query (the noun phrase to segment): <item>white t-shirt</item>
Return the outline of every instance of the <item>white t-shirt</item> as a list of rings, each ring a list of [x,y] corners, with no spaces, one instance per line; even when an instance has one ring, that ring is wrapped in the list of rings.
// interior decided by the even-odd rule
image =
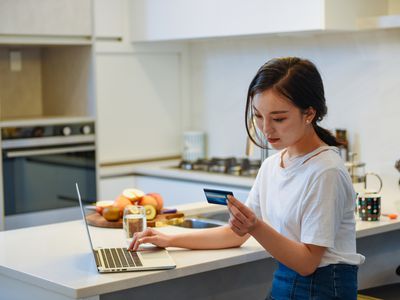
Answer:
[[[269,157],[263,162],[245,205],[252,209],[257,216],[269,224],[280,233],[291,240],[325,247],[327,248],[323,256],[319,267],[331,264],[343,263],[357,265],[362,264],[365,258],[356,252],[355,220],[354,208],[356,196],[348,173],[339,154],[338,148],[329,146],[323,146],[301,157],[294,159],[286,168],[280,166],[282,151]]]

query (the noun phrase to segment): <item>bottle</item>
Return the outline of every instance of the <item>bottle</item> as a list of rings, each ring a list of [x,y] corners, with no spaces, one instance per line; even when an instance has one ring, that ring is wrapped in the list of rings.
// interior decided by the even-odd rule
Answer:
[[[340,155],[344,161],[348,161],[349,157],[348,158],[349,146],[347,138],[347,131],[344,129],[337,129],[335,130],[336,134],[336,138],[341,145],[339,145]]]

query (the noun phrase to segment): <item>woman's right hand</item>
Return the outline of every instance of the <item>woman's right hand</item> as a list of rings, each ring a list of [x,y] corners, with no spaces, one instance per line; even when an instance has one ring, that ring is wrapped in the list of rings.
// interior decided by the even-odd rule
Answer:
[[[156,246],[165,248],[166,247],[170,246],[171,236],[167,235],[156,230],[152,228],[147,228],[145,231],[141,232],[136,232],[133,237],[133,239],[128,249],[128,250],[132,251],[136,251],[139,248],[140,244],[146,243],[150,243],[155,245]]]

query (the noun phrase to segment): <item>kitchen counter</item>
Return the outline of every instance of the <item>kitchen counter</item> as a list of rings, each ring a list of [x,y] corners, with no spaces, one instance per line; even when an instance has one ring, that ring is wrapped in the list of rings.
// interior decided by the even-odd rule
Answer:
[[[176,159],[174,160],[167,160],[150,162],[126,164],[122,165],[102,166],[100,167],[99,174],[101,178],[126,175],[141,175],[180,180],[185,181],[191,181],[209,183],[227,185],[251,189],[255,178],[250,177],[232,176],[234,175],[211,173],[207,172],[183,170],[178,168],[180,160]]]
[[[177,264],[177,268],[172,270],[102,274],[98,274],[95,265],[82,221],[67,222],[9,231],[0,232],[0,291],[0,299],[24,299],[28,295],[34,299],[100,299],[100,295],[106,295],[123,290],[137,288],[166,281],[170,281],[202,273],[267,259],[271,256],[252,238],[239,248],[216,250],[189,250],[174,248],[169,248],[171,255]],[[377,222],[357,222],[357,238],[366,237],[392,231],[400,232],[400,220],[384,220]],[[121,229],[110,229],[90,227],[94,241],[94,246],[124,246],[123,234]],[[204,204],[205,202],[189,204],[178,208],[185,211],[187,215],[208,213],[216,210],[223,211],[225,207]],[[199,229],[191,229],[170,226],[159,229],[167,233],[175,233]]]

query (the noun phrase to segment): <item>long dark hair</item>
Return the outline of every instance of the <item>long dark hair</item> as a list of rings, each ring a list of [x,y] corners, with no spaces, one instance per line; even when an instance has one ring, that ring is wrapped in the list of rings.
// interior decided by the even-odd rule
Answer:
[[[249,137],[255,144],[262,148],[267,148],[267,144],[263,138],[261,133],[255,130],[254,116],[252,102],[254,96],[267,90],[272,89],[292,102],[297,107],[304,112],[311,107],[315,109],[316,114],[312,122],[313,127],[316,133],[321,140],[328,145],[333,146],[337,146],[341,145],[331,133],[331,132],[319,126],[317,122],[321,121],[326,114],[327,110],[323,84],[321,76],[314,64],[308,60],[295,57],[286,57],[284,58],[276,58],[267,62],[260,68],[250,84],[248,90],[245,115],[246,129]]]

